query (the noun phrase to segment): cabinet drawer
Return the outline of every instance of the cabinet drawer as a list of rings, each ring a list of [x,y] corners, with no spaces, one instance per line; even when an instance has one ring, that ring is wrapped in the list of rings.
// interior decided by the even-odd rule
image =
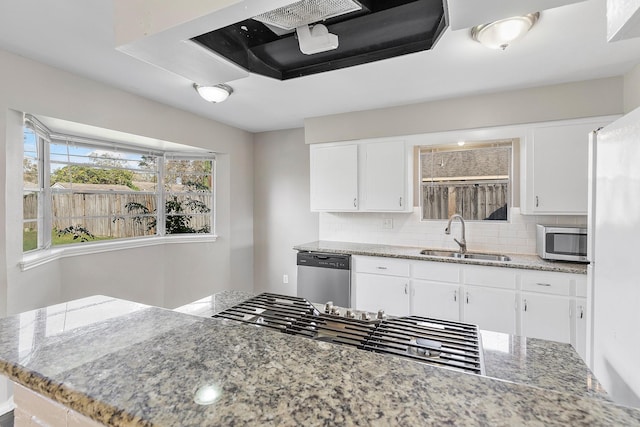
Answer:
[[[441,282],[460,283],[461,273],[461,266],[454,264],[436,262],[422,261],[418,262],[412,263],[412,277],[419,279]]]
[[[390,258],[372,257],[357,257],[355,260],[355,271],[359,273],[366,273],[386,275],[406,277],[409,277],[409,267],[410,263],[407,261]]]
[[[570,295],[572,275],[560,273],[536,272],[534,273],[523,273],[521,285],[523,291],[544,293],[548,294],[563,295],[567,296]]]
[[[517,277],[517,270],[509,268],[499,267],[489,267],[485,266],[479,267],[472,267],[465,264],[464,271],[464,284],[478,285],[498,288],[511,289],[516,289]]]

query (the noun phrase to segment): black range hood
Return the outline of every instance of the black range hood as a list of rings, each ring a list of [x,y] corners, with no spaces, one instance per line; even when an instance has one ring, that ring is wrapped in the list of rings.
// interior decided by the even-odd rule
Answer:
[[[385,59],[431,49],[447,26],[447,20],[443,0],[357,0],[362,9],[318,22],[328,27],[329,32],[338,36],[339,45],[336,49],[308,55],[301,52],[295,31],[282,31],[252,18],[194,37],[193,41],[209,49],[251,72],[281,80],[285,80]]]

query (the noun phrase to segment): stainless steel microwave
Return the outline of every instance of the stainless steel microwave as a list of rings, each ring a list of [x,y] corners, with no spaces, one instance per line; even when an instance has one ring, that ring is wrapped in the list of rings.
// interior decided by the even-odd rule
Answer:
[[[538,224],[536,236],[537,244],[537,252],[540,258],[547,260],[554,260],[580,262],[587,263],[587,228],[579,226],[550,226]]]

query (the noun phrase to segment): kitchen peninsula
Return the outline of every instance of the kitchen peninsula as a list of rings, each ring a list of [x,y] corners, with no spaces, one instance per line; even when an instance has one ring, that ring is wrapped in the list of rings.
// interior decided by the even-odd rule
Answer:
[[[640,425],[640,410],[614,405],[596,388],[586,390],[586,376],[582,386],[556,391],[551,387],[526,385],[526,376],[505,380],[462,373],[343,346],[337,346],[235,322],[204,317],[233,305],[249,295],[224,292],[173,311],[106,297],[96,296],[0,319],[0,372],[22,386],[100,423],[119,426],[288,425],[443,425]],[[524,340],[511,343],[521,350],[531,349],[533,359],[521,359],[528,366],[548,363],[548,377],[569,383],[564,371],[571,364],[557,360],[560,347],[545,353],[542,342]],[[501,362],[488,357],[487,375],[492,375],[490,365]]]

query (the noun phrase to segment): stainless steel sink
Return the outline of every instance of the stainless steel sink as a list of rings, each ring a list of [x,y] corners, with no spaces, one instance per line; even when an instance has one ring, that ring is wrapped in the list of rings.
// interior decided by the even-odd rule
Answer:
[[[511,260],[509,256],[497,254],[472,253],[464,253],[464,254],[456,252],[452,257],[463,259],[475,259],[479,260],[502,261],[509,261]]]
[[[420,252],[423,255],[433,256],[440,257],[455,257],[456,254],[460,255],[460,253],[458,252],[442,250],[426,249],[425,249]]]
[[[439,250],[430,249],[426,249],[419,252],[423,255],[441,257],[455,258],[462,259],[469,259],[495,261],[501,261],[505,262],[511,260],[509,256],[498,254],[476,253],[469,252],[463,253],[453,251]]]

